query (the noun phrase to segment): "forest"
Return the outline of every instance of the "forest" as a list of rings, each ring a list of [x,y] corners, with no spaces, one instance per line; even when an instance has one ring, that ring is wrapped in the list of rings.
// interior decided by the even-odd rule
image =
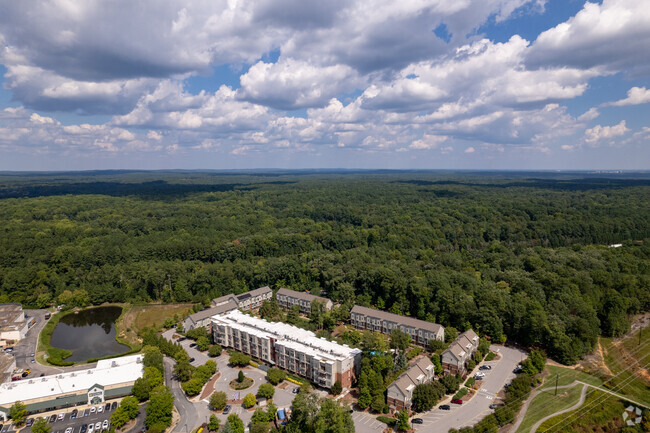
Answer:
[[[544,349],[553,359],[566,364],[574,363],[593,348],[598,335],[617,336],[628,331],[631,315],[650,310],[650,174],[394,171],[134,172],[0,173],[0,302],[20,302],[27,308],[67,303],[142,302],[202,302],[227,293],[239,293],[262,286],[286,287],[327,296],[344,306],[367,305],[465,330],[470,327],[489,339]]]

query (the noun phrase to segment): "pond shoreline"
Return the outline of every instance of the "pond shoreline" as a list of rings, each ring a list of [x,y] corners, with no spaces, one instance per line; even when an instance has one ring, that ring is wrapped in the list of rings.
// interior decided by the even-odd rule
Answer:
[[[72,310],[58,312],[51,317],[41,332],[39,339],[39,350],[45,351],[46,356],[45,361],[51,365],[60,366],[70,366],[96,362],[101,359],[107,359],[119,357],[138,352],[142,349],[140,344],[131,344],[120,337],[120,330],[118,326],[122,317],[128,309],[129,304],[122,304],[110,303],[101,305],[88,307],[82,309],[76,308]],[[115,341],[120,344],[126,346],[128,350],[121,352],[98,357],[92,357],[86,360],[70,361],[65,360],[74,354],[72,351],[52,346],[51,341],[52,335],[60,321],[64,317],[82,312],[105,307],[118,307],[121,309],[120,314],[114,321],[112,325],[115,329]]]

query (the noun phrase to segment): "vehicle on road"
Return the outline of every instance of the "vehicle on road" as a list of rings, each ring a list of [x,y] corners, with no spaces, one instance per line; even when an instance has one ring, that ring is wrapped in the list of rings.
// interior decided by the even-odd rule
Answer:
[[[78,414],[78,410],[76,409],[74,409],[71,414],[70,419],[76,419]]]
[[[414,424],[423,424],[423,419],[421,418],[415,418],[410,421]]]
[[[181,342],[186,340],[188,338],[184,337],[182,337],[178,339],[178,342]]]
[[[113,402],[111,405],[111,410],[115,410],[117,408],[118,404],[117,402]]]
[[[26,427],[30,427],[32,426],[34,422],[34,418],[28,418],[26,421]]]
[[[67,429],[66,427],[65,433],[72,433],[72,429],[73,431],[72,427],[68,427]]]
[[[491,370],[491,365],[483,365],[479,367],[479,370]]]
[[[499,404],[492,404],[490,405],[489,406],[490,409],[495,409],[503,405]]]
[[[520,363],[513,371],[513,373],[518,374],[522,372],[523,370],[522,366],[521,365]]]
[[[111,404],[110,403],[106,403],[105,407],[104,408],[105,411],[110,411],[111,407]]]
[[[102,429],[104,430],[108,429],[108,420],[104,420],[102,424]]]
[[[35,359],[32,358],[30,362],[31,363],[35,363]]]
[[[94,424],[92,423],[91,422],[88,426],[87,433],[93,433],[94,429]]]
[[[440,406],[439,405],[439,409],[444,410],[449,410],[451,409],[450,405],[445,404]]]
[[[189,361],[191,363],[195,361],[195,358],[190,358]]]
[[[26,369],[25,368],[24,373],[28,374],[27,375],[31,373],[31,369]]]
[[[461,405],[463,404],[463,401],[460,399],[453,399],[452,398],[451,403]]]
[[[188,346],[192,348],[195,347],[196,347],[197,344],[196,343],[192,343]]]
[[[299,387],[295,387],[297,388],[293,388],[292,393],[294,394],[298,394],[300,389]]]
[[[81,426],[80,433],[86,433],[87,429],[88,429],[88,425],[86,424],[84,424]]]
[[[222,413],[225,415],[229,413],[231,409],[231,405],[226,405],[224,408]]]
[[[31,353],[30,356],[31,357],[33,358],[35,355],[34,353]]]
[[[52,423],[56,421],[57,417],[55,414],[52,414],[49,419],[49,422]]]
[[[100,404],[97,408],[97,413],[99,413],[103,412],[104,407],[101,405]]]

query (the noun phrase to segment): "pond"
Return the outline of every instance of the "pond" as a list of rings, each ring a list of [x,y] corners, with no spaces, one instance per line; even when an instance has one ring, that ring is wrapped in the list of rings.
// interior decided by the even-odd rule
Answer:
[[[72,313],[62,317],[53,332],[50,341],[51,346],[72,351],[72,355],[64,360],[75,362],[85,361],[91,358],[97,358],[127,352],[131,348],[116,341],[116,330],[114,324],[122,312],[122,308],[117,306],[86,309],[76,313]]]

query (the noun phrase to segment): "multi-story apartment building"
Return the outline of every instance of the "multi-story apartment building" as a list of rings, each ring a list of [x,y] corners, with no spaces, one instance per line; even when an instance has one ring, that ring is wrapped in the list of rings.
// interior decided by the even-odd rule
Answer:
[[[458,374],[465,375],[466,371],[466,364],[472,357],[478,348],[479,342],[479,337],[471,328],[458,336],[441,355],[441,362],[444,372],[450,374]]]
[[[266,286],[237,295],[232,294],[228,294],[212,300],[212,306],[216,307],[229,302],[234,302],[238,308],[246,311],[249,310],[259,309],[264,301],[271,299],[273,293],[270,287]]]
[[[386,334],[390,334],[393,329],[398,329],[411,336],[412,341],[416,344],[424,347],[428,346],[430,340],[435,340],[444,341],[444,327],[438,324],[369,308],[355,305],[352,309],[350,316],[352,325],[357,329],[365,330],[369,330]]]
[[[350,388],[360,366],[361,350],[332,342],[317,337],[312,332],[283,323],[270,322],[235,311],[212,317],[212,331],[215,342],[225,347],[230,347],[295,374],[306,378],[324,388],[330,388],[338,380],[344,388]]]
[[[387,387],[387,402],[391,410],[399,410],[410,409],[414,390],[419,385],[429,383],[434,380],[434,366],[427,356],[418,359],[403,373],[392,383]]]
[[[302,314],[310,314],[312,302],[316,300],[322,301],[325,311],[330,311],[333,306],[332,300],[326,298],[317,296],[304,292],[300,292],[284,288],[280,288],[275,295],[279,306],[288,309],[294,305],[298,305]]]

